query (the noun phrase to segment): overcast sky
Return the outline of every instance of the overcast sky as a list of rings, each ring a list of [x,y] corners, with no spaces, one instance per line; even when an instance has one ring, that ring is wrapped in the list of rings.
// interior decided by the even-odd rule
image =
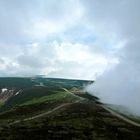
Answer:
[[[80,79],[94,79],[106,70],[114,66],[120,62],[120,59],[123,55],[122,50],[131,37],[129,32],[134,33],[126,30],[130,27],[136,34],[140,30],[136,24],[139,23],[140,17],[138,16],[139,12],[140,0],[0,0],[0,76],[29,76],[42,74],[51,77],[71,78]],[[133,29],[131,26],[133,22]]]

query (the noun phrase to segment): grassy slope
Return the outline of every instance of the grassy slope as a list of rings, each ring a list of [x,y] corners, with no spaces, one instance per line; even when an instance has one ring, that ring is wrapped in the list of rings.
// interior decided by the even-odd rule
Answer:
[[[7,101],[6,102],[1,108],[1,111],[5,111],[10,109],[15,106],[19,106],[19,105],[31,100],[33,100],[35,97],[36,99],[41,97],[50,95],[51,94],[55,94],[57,91],[49,89],[45,87],[33,87],[28,89],[23,90],[20,94],[17,95],[12,97]]]
[[[54,94],[58,92],[58,91],[62,91],[62,87],[70,89],[71,88],[75,86],[75,87],[82,88],[83,85],[87,84],[93,81],[79,80],[70,80],[64,79],[46,78],[10,78],[0,78],[0,87],[2,88],[4,87],[13,88],[17,91],[21,90],[23,91],[19,94],[10,98],[8,101],[6,101],[4,105],[0,107],[0,112],[6,111],[16,106],[20,106],[18,105],[23,104],[26,102],[31,102],[31,100],[32,100],[43,97],[43,96],[47,96],[50,94]],[[44,85],[45,86],[34,86],[36,85],[40,85],[40,83]]]
[[[81,83],[73,81],[48,79],[47,80],[43,79],[46,87],[34,87],[26,88],[23,93],[9,100],[9,111],[5,112],[0,115],[0,126],[2,127],[0,130],[0,139],[8,139],[12,140],[19,139],[45,140],[56,140],[60,140],[64,139],[69,140],[82,140],[80,139],[87,140],[131,140],[140,140],[140,128],[135,127],[115,117],[105,110],[96,102],[97,98],[86,94],[76,94],[87,99],[89,99],[82,102],[74,102],[78,100],[78,97],[73,96],[67,92],[62,91],[61,87],[67,88],[70,83],[69,89],[74,86],[74,82],[76,87],[81,88]],[[60,109],[45,116],[35,119],[28,121],[21,121],[25,118],[39,114],[51,110],[64,103],[71,103],[71,104]],[[12,125],[8,125],[8,123],[18,119],[22,122]],[[47,84],[48,81],[51,84]],[[67,81],[69,83],[64,83]]]
[[[140,129],[132,126],[113,116],[95,103],[88,102],[84,102],[82,103],[74,103],[61,109],[46,116],[40,117],[40,118],[29,121],[23,122],[6,127],[1,131],[4,133],[0,133],[0,139],[5,138],[5,139],[9,137],[9,139],[29,139],[56,140],[60,140],[64,139],[69,140],[75,139],[92,140],[139,140],[140,136],[139,132],[140,130]]]
[[[57,91],[59,92],[54,91],[56,92],[52,94],[48,94],[47,96],[36,97],[23,103],[19,104],[10,110],[2,113],[0,115],[0,120],[7,122],[7,120],[12,121],[19,120],[25,118],[30,117],[34,115],[48,111],[62,104],[67,103],[71,103],[79,100],[79,98],[74,96],[73,95],[68,93],[64,91]]]
[[[65,100],[66,101],[67,100],[71,101],[70,100],[74,101],[78,99],[77,98],[72,96],[72,95],[69,94],[65,92],[60,92],[53,94],[46,96],[45,96],[38,98],[33,98],[33,99],[26,102],[20,105],[20,106],[27,105],[32,105],[34,104],[47,103],[45,102],[50,103],[56,103],[54,102]]]

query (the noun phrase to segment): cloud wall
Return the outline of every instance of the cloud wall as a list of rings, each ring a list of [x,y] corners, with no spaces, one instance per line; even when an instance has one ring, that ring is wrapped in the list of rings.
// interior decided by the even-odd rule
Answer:
[[[102,102],[112,104],[122,105],[128,108],[131,113],[138,115],[140,115],[140,60],[140,13],[139,5],[140,7],[140,1],[136,0],[132,1],[133,0],[129,0],[113,1],[107,0],[106,3],[100,1],[96,1],[97,9],[95,8],[93,14],[94,12],[97,16],[97,24],[98,22],[102,22],[101,27],[101,29],[106,28],[104,33],[106,33],[108,29],[110,34],[111,33],[115,32],[118,37],[122,40],[126,40],[122,47],[120,47],[120,48],[116,55],[118,56],[119,62],[119,63],[110,69],[106,70],[103,74],[96,79],[95,84],[91,85],[87,87],[87,91],[99,97]],[[92,11],[90,4],[86,5],[89,7],[89,12]],[[91,16],[94,20],[94,14],[92,15],[91,13]],[[103,26],[106,25],[108,26]],[[110,38],[111,40],[111,35]]]

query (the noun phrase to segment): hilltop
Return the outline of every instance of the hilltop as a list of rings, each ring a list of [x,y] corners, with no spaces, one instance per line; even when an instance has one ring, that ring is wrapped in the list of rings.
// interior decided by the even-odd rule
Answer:
[[[120,118],[106,109],[104,104],[100,103],[98,98],[90,95],[83,90],[84,86],[94,82],[94,81],[79,80],[57,79],[51,78],[33,77],[31,78],[0,78],[1,95],[5,94],[5,99],[4,96],[0,96],[2,103],[0,107],[0,139],[15,140],[26,140],[31,139],[36,140],[40,139],[41,140],[57,140],[61,139],[70,140],[139,140],[140,136],[139,131],[140,131],[140,127],[134,125]],[[11,90],[10,96],[8,96]]]

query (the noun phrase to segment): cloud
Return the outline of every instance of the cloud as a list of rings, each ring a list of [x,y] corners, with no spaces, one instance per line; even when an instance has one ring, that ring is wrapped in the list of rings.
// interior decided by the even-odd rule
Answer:
[[[139,10],[140,1],[137,0],[133,1],[129,0],[117,1],[111,1],[109,0],[105,3],[104,3],[100,1],[96,2],[96,7],[94,8],[90,6],[89,1],[87,3],[88,10],[93,12],[89,15],[89,19],[92,23],[92,21],[91,17],[96,19],[96,23],[103,23],[97,27],[101,27],[101,30],[104,30],[106,34],[108,35],[111,33],[115,33],[118,39],[121,40],[125,40],[122,47],[118,47],[119,49],[118,53],[119,62],[115,67],[110,70],[105,71],[103,75],[99,76],[96,81],[96,83],[88,87],[87,90],[91,93],[97,95],[101,100],[103,102],[111,104],[121,105],[127,107],[131,113],[138,115],[140,115],[139,103],[140,93],[139,95],[140,87],[139,89],[140,80],[139,76],[140,74],[139,69],[140,71],[140,66],[139,62],[140,56],[139,50],[140,52],[140,40],[139,42],[140,34],[139,26],[140,24],[140,14],[139,16],[140,8]],[[103,28],[106,27],[105,29]]]
[[[118,32],[118,28],[112,33],[112,28],[114,29],[114,24],[112,25],[111,19],[114,18],[101,17],[104,19],[98,18],[102,15],[105,15],[104,11],[100,12],[98,9],[98,2],[91,4],[94,6],[93,11],[90,7],[90,1],[84,1],[76,0],[78,1],[70,0],[66,1],[62,0],[59,3],[55,0],[48,1],[44,0],[26,0],[23,2],[6,0],[0,2],[0,17],[1,21],[0,26],[0,58],[5,61],[0,63],[0,67],[1,69],[0,76],[23,76],[30,75],[45,74],[48,76],[54,76],[68,78],[89,79],[93,79],[100,74],[107,68],[118,63],[117,52],[121,47],[126,40],[119,37]],[[104,28],[104,24],[108,28],[106,29]]]
[[[62,0],[58,2],[57,0],[26,0],[22,1],[16,0],[5,0],[0,2],[0,76],[29,76],[33,75],[44,74],[50,77],[76,78],[81,79],[94,79],[98,76],[96,83],[90,88],[92,93],[96,92],[103,102],[119,104],[126,106],[134,113],[140,114],[139,105],[139,85],[140,81],[139,74],[140,66],[139,62],[140,58],[140,40],[139,42],[140,34],[140,8],[139,10],[140,0],[108,0],[104,1],[100,0]]]
[[[12,44],[21,43],[25,43],[32,40],[44,38],[48,37],[51,34],[59,33],[72,24],[76,24],[75,23],[82,15],[82,8],[80,5],[79,1],[78,1],[74,3],[70,0],[66,2],[66,1],[62,0],[59,4],[56,0],[49,1],[39,0],[29,0],[31,1],[25,0],[24,2],[20,2],[17,0],[12,1],[8,0],[5,1],[1,1],[0,4],[0,17],[1,21],[0,26],[0,39],[1,43],[6,43]]]
[[[25,28],[27,29],[23,31],[30,37],[34,40],[35,39],[45,39],[51,36],[56,35],[54,36],[59,35],[61,34],[73,26],[77,24],[82,17],[83,15],[83,10],[82,6],[79,1],[79,0],[74,3],[70,0],[66,2],[67,1],[62,0],[62,1],[58,3],[56,0],[48,1],[46,1],[42,0],[37,2],[39,6],[37,7],[36,12],[36,13],[39,12],[40,14],[40,15],[33,18],[31,18],[31,20],[29,28]]]
[[[24,52],[21,48],[21,53],[17,52],[19,53],[13,57],[13,56],[6,57],[2,63],[1,69],[1,71],[3,66],[3,71],[7,72],[8,77],[9,76],[17,76],[15,75],[27,76],[39,74],[44,74],[48,76],[59,77],[85,79],[94,79],[97,73],[102,73],[107,66],[111,64],[111,65],[117,62],[116,58],[110,60],[110,58],[96,53],[91,52],[90,47],[86,45],[82,44],[66,42],[62,43],[55,41],[50,43],[44,44],[33,43],[28,45],[24,47]],[[85,75],[88,71],[89,74],[85,76]]]
[[[105,57],[98,54],[94,54],[90,52],[90,47],[82,44],[63,43],[59,45],[57,42],[54,42],[54,49],[56,53],[55,55],[56,57],[57,62],[56,66],[58,67],[60,67],[59,72],[54,75],[65,75],[65,77],[69,78],[74,77],[80,79],[82,76],[83,78],[84,79],[88,79],[95,78],[95,73],[102,72],[104,68],[108,65],[110,60]],[[86,71],[90,71],[89,75],[83,77],[84,74],[88,72]],[[93,75],[91,71],[93,71],[94,74]],[[112,59],[112,63],[114,63],[113,61]],[[58,66],[57,65],[58,63]]]

